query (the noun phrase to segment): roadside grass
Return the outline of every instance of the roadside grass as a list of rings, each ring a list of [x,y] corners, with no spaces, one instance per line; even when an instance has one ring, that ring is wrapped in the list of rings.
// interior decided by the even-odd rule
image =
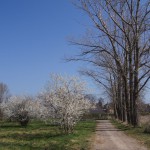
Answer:
[[[62,134],[57,126],[53,126],[47,125],[42,122],[32,122],[25,128],[26,127],[21,127],[16,123],[1,122],[0,125],[0,150],[87,150],[89,146],[89,139],[92,134],[94,134],[96,123],[96,122],[92,120],[87,120],[89,121],[83,121],[79,122],[75,128],[74,133],[72,134],[66,135]]]
[[[146,133],[144,133],[144,129],[145,127],[144,125],[140,127],[135,127],[135,128],[131,126],[127,125],[125,125],[115,120],[113,120],[111,121],[114,126],[123,131],[128,135],[131,136],[136,139],[143,144],[150,149],[150,134]]]

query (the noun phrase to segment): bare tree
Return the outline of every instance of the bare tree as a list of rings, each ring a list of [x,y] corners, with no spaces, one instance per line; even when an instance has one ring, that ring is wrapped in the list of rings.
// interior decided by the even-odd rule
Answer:
[[[150,78],[150,12],[150,0],[143,2],[139,0],[78,0],[77,4],[89,17],[93,23],[95,28],[93,34],[89,36],[84,40],[77,42],[74,41],[71,43],[81,46],[81,53],[76,57],[68,60],[84,61],[89,63],[93,65],[95,69],[91,71],[84,71],[85,74],[91,77],[99,83],[104,86],[109,95],[111,95],[114,102],[119,111],[118,114],[122,115],[118,119],[125,121],[127,118],[127,122],[135,126],[138,124],[138,116],[137,107],[141,90],[143,89],[148,82]]]
[[[0,83],[0,103],[4,102],[2,101],[7,101],[10,96],[9,90],[7,85],[3,83]]]
[[[1,106],[2,102],[6,102],[10,96],[8,86],[5,84],[1,82],[0,85],[0,119],[4,118],[3,117],[3,112]]]

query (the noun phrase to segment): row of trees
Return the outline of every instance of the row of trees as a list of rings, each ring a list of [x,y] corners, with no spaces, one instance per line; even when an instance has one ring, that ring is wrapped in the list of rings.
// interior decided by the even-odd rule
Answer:
[[[138,125],[138,105],[141,93],[144,88],[148,82],[150,78],[150,0],[145,1],[137,0],[77,0],[79,1],[75,4],[87,14],[94,25],[94,28],[90,30],[90,31],[82,41],[72,41],[72,43],[78,45],[81,49],[81,53],[76,57],[70,59],[68,60],[83,61],[93,65],[92,69],[87,68],[81,71],[84,75],[89,76],[104,87],[112,102],[113,102],[114,110],[115,117],[120,120],[125,121],[134,126]]]
[[[54,74],[53,73],[50,80],[47,84],[44,91],[39,94],[38,95],[38,96],[34,98],[29,96],[11,96],[7,101],[3,101],[0,105],[1,112],[3,113],[3,119],[6,119],[11,121],[15,121],[19,122],[22,126],[26,126],[29,122],[32,119],[36,119],[45,121],[46,123],[55,124],[59,125],[60,129],[65,133],[69,133],[73,132],[73,129],[77,122],[80,120],[84,113],[88,111],[91,107],[91,102],[85,96],[85,95],[87,91],[86,86],[84,82],[79,80],[77,77],[67,77],[69,76],[64,77],[60,75]]]

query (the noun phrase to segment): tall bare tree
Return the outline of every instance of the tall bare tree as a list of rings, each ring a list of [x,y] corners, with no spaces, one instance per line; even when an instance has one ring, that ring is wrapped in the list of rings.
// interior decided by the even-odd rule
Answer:
[[[0,83],[0,103],[4,102],[2,101],[7,101],[10,95],[9,90],[7,85],[3,83]]]
[[[150,0],[143,2],[139,0],[77,0],[77,6],[83,10],[90,18],[94,25],[94,32],[84,40],[77,42],[73,41],[74,44],[81,46],[81,53],[75,58],[69,60],[84,61],[90,63],[94,66],[94,70],[88,70],[84,71],[84,74],[88,75],[101,84],[105,87],[109,94],[109,95],[113,96],[113,101],[115,102],[115,106],[119,112],[117,113],[122,115],[117,117],[122,120],[125,121],[135,126],[138,124],[138,117],[137,106],[141,90],[143,89],[148,82],[150,78]]]
[[[1,106],[2,102],[6,101],[5,102],[8,100],[9,96],[9,90],[7,85],[1,82],[0,85],[0,119],[4,118],[3,117],[3,112],[1,108]]]

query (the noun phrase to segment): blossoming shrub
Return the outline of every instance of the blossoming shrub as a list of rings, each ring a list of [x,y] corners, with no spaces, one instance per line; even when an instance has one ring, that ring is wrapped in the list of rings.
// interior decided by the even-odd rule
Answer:
[[[1,104],[1,106],[3,110],[4,116],[6,119],[13,120],[19,122],[21,126],[27,126],[28,122],[29,124],[30,117],[31,119],[34,115],[34,108],[33,110],[34,106],[34,103],[26,97],[24,96],[20,97],[22,96],[15,96],[11,97],[8,101],[8,102]]]
[[[65,133],[72,133],[73,131],[73,129],[76,124],[81,118],[86,111],[88,111],[91,106],[89,100],[85,99],[86,87],[85,83],[78,78],[76,77],[64,77],[60,75],[56,74],[52,75],[51,74],[51,79],[48,83],[46,87],[44,92],[41,95],[43,101],[47,109],[51,115],[51,119],[55,120],[59,125],[61,130]]]

